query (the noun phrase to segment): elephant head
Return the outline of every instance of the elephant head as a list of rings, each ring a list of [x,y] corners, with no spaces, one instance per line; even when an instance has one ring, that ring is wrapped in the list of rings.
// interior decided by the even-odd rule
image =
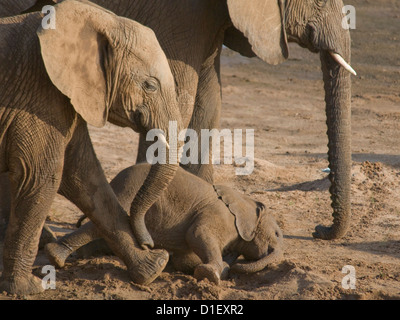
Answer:
[[[232,266],[232,272],[251,273],[260,271],[269,265],[276,262],[281,258],[283,253],[282,249],[283,235],[273,216],[265,212],[265,205],[256,201],[245,195],[225,186],[214,186],[215,190],[219,197],[225,204],[235,217],[235,225],[241,240],[237,243],[234,251],[243,255],[246,260],[253,260],[245,262],[238,262]]]
[[[283,62],[288,56],[288,41],[293,41],[313,52],[319,52],[322,66],[325,94],[329,145],[328,157],[329,161],[331,186],[330,191],[331,195],[334,221],[332,227],[317,226],[313,237],[325,239],[331,239],[338,238],[344,235],[348,229],[351,215],[350,206],[351,160],[351,86],[350,73],[356,74],[350,65],[351,45],[349,30],[343,27],[344,14],[342,12],[343,4],[342,0],[253,0],[249,2],[238,0],[228,0],[228,8],[233,25],[247,38],[253,52],[269,64],[277,64]],[[246,55],[251,56],[249,48],[232,38],[232,29],[227,40],[232,48],[240,52],[240,47]]]
[[[89,124],[99,127],[104,126],[107,120],[119,126],[130,127],[139,133],[145,133],[152,129],[158,129],[165,134],[158,137],[168,145],[169,121],[176,121],[179,129],[181,128],[181,118],[178,107],[174,80],[167,59],[152,30],[132,20],[120,17],[100,7],[89,2],[66,0],[55,6],[56,29],[39,28],[38,33],[44,65],[53,84],[65,95],[69,98],[76,112]],[[152,166],[147,178],[132,204],[131,216],[135,219],[132,223],[133,230],[140,243],[152,244],[151,238],[146,238],[146,229],[144,223],[144,214],[172,180],[178,168],[177,161],[169,163],[170,157],[166,157],[168,164],[156,164]]]

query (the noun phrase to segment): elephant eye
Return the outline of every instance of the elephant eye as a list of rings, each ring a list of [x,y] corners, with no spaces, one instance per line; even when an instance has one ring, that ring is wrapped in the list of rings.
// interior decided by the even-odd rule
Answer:
[[[139,109],[137,109],[134,114],[134,120],[137,125],[144,127],[145,123],[144,115],[142,111]]]
[[[136,109],[134,113],[134,121],[136,124],[137,125],[142,127],[143,128],[147,128],[149,120],[149,115],[145,107],[143,106],[141,106]]]
[[[146,92],[154,92],[158,90],[159,86],[158,81],[154,79],[148,79],[143,83],[143,87]]]
[[[143,120],[142,118],[143,116],[141,112],[139,111],[141,110],[136,110],[134,113],[134,119],[135,123],[140,124],[138,125],[142,125],[142,120]]]

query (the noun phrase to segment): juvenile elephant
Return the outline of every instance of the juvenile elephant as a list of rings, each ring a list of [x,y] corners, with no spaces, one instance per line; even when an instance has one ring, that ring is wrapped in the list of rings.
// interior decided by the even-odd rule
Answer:
[[[178,270],[186,272],[194,271],[194,276],[199,279],[206,278],[218,284],[221,274],[226,274],[228,263],[233,263],[239,255],[243,255],[245,259],[254,261],[233,264],[232,268],[239,272],[257,272],[279,259],[282,255],[282,233],[272,215],[265,211],[265,206],[261,203],[226,186],[215,186],[184,170],[180,167],[173,180],[158,200],[146,214],[146,224],[157,248],[161,248],[172,252],[171,260]],[[46,245],[46,252],[51,262],[58,267],[64,266],[66,258],[76,250],[101,236],[94,224],[88,222],[76,231],[65,236],[56,243],[50,243]],[[150,170],[150,164],[139,164],[121,171],[110,183],[123,208],[129,209],[137,191]]]
[[[94,222],[112,249],[124,262],[133,281],[140,283],[149,283],[162,271],[168,260],[168,253],[164,250],[140,250],[132,233],[128,216],[119,203],[106,179],[92,146],[86,123],[99,127],[104,126],[107,120],[119,126],[129,127],[143,134],[155,127],[166,132],[166,137],[160,136],[161,141],[167,139],[169,121],[177,121],[179,129],[181,123],[175,88],[175,83],[167,60],[152,30],[134,21],[120,17],[96,5],[83,1],[66,0],[55,7],[56,17],[56,29],[47,29],[41,26],[43,17],[40,12],[0,19],[0,173],[8,172],[11,202],[11,213],[5,237],[3,257],[4,270],[0,279],[0,291],[22,294],[31,294],[42,290],[41,283],[30,271],[37,252],[40,233],[55,195],[58,192],[74,203]],[[149,208],[172,179],[177,169],[178,164],[152,165],[134,201],[140,207]]]

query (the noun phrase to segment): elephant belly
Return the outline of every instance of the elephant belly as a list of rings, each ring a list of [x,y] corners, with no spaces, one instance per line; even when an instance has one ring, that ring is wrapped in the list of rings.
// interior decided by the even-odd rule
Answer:
[[[185,252],[191,249],[189,247],[187,244],[186,239],[186,232],[187,228],[181,228],[177,227],[167,228],[156,227],[147,225],[150,233],[152,237],[155,244],[155,248],[164,249],[171,252]]]
[[[146,214],[146,225],[153,239],[156,248],[161,248],[171,252],[186,252],[190,249],[186,241],[186,235],[187,231],[190,227],[190,223],[189,219],[185,219],[185,214],[181,215],[171,211],[167,210],[163,212],[165,214],[159,214],[159,209],[157,206],[153,206]]]

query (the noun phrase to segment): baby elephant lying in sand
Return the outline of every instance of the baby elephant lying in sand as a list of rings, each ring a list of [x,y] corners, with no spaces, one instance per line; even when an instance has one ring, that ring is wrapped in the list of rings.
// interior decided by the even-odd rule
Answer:
[[[214,186],[180,168],[168,188],[146,214],[146,225],[154,241],[156,248],[162,248],[167,250],[172,254],[171,260],[177,270],[188,273],[194,272],[194,276],[198,279],[206,278],[216,283],[228,272],[230,263],[232,271],[250,273],[260,271],[270,264],[279,260],[282,256],[282,233],[272,215],[266,212],[264,205],[226,186]],[[63,237],[56,243],[47,244],[46,251],[48,256],[52,263],[59,267],[63,266],[67,257],[73,252],[84,245],[101,237],[93,223],[88,222],[76,231]],[[140,164],[128,168],[119,173],[112,181],[111,185],[122,207],[128,212],[136,193],[142,184],[150,169],[150,164]],[[235,262],[239,255],[250,261]]]

